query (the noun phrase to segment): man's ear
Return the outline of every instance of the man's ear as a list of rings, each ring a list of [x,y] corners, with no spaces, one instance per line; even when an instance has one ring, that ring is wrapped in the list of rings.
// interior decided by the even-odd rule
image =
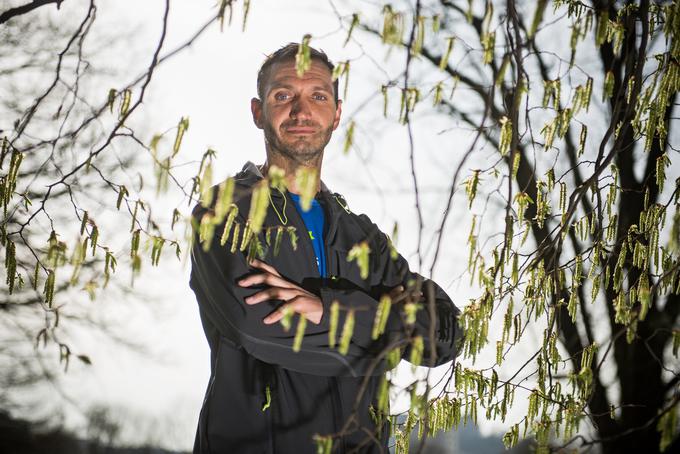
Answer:
[[[333,125],[333,130],[335,130],[338,126],[340,122],[341,115],[342,109],[342,100],[338,100]]]
[[[257,98],[251,98],[251,111],[255,125],[260,129],[263,129],[262,114],[262,102]]]

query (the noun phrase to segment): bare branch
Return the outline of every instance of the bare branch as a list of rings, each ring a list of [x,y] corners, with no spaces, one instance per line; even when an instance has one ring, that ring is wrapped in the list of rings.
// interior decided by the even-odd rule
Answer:
[[[9,9],[0,14],[0,24],[2,24],[13,18],[30,12],[37,8],[38,8],[47,4],[56,3],[58,10],[63,0],[34,0],[33,2]]]

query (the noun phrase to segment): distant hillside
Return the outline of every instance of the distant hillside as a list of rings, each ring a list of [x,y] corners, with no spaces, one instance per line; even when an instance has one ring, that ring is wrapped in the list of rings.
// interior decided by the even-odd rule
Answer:
[[[5,454],[188,454],[180,451],[172,451],[151,447],[119,447],[105,446],[97,442],[79,439],[68,433],[61,430],[41,431],[36,430],[33,424],[29,421],[12,418],[9,414],[0,410],[0,453]]]

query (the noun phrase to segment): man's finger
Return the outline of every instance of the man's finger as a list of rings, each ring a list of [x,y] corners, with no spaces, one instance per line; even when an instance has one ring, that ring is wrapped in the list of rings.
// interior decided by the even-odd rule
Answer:
[[[290,288],[296,288],[295,285],[279,276],[267,272],[259,274],[254,274],[246,277],[238,281],[238,285],[242,287],[249,287],[255,285],[261,284],[265,284],[273,287]]]
[[[261,302],[275,299],[276,300],[282,300],[286,301],[296,296],[297,292],[293,289],[284,288],[278,287],[270,287],[245,298],[246,304],[252,305],[257,304]]]
[[[252,259],[250,263],[249,262],[250,266],[261,269],[270,273],[276,276],[281,277],[281,276],[278,272],[274,267],[263,262],[257,259]]]
[[[286,305],[284,305],[263,319],[263,323],[267,324],[268,325],[273,324],[279,321],[284,317],[285,313],[285,309]]]
[[[309,299],[302,295],[297,295],[286,303],[282,305],[275,311],[263,319],[264,323],[269,325],[280,321],[285,315],[289,311],[295,314],[299,314],[312,322],[312,323],[319,324],[323,313],[323,309],[314,310],[312,309],[317,309],[310,305]]]

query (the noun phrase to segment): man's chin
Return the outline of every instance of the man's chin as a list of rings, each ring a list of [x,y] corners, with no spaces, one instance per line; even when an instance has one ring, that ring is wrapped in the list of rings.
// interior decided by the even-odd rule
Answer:
[[[273,137],[268,141],[272,146],[275,151],[299,163],[306,164],[316,160],[321,156],[328,141],[318,135],[311,137],[302,136],[285,140],[290,138],[279,135]],[[329,134],[327,139],[331,139]]]
[[[301,141],[297,141],[293,143],[283,143],[282,151],[292,157],[294,157],[300,160],[309,160],[315,158],[322,153],[323,147],[304,141],[302,144]]]
[[[306,148],[302,149],[290,148],[286,148],[284,153],[299,162],[308,162],[313,160],[320,156],[323,150],[315,149],[310,149]]]

